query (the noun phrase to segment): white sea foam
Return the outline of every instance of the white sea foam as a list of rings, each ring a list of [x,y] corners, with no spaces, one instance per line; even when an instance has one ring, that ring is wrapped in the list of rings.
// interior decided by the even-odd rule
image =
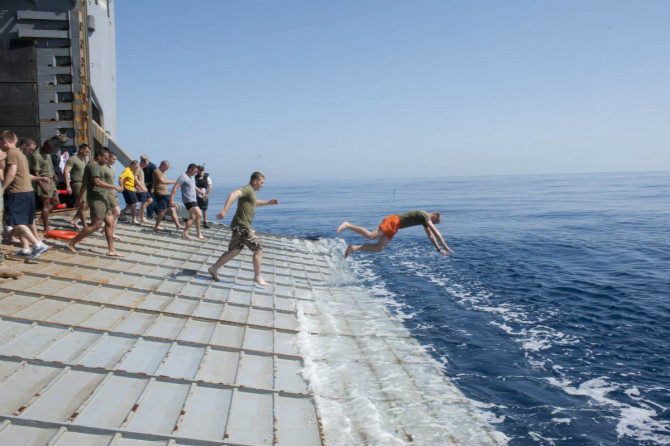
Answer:
[[[450,443],[489,445],[504,444],[508,438],[492,429],[489,423],[491,415],[479,409],[469,400],[444,376],[442,364],[426,353],[428,347],[420,345],[409,333],[402,323],[402,319],[412,316],[401,312],[403,306],[396,303],[393,311],[404,316],[392,317],[388,307],[394,305],[393,295],[382,285],[374,287],[372,291],[356,284],[341,256],[341,245],[339,241],[325,240],[317,244],[323,251],[334,253],[330,260],[333,271],[332,283],[322,288],[314,288],[312,301],[299,301],[297,311],[299,324],[298,347],[304,359],[303,374],[316,398],[328,445],[432,445]]]
[[[467,287],[437,273],[433,270],[427,270],[422,263],[406,260],[401,264],[416,276],[421,277],[440,287],[457,302],[467,309],[494,314],[500,319],[489,323],[499,328],[520,344],[529,365],[539,370],[550,369],[562,374],[563,368],[552,363],[544,353],[555,346],[581,344],[579,337],[568,335],[549,326],[543,325],[544,321],[556,315],[557,311],[548,311],[543,316],[531,318],[526,310],[519,306],[497,303],[493,295],[487,291],[483,285],[477,283]],[[661,445],[670,444],[670,421],[657,419],[659,410],[665,409],[640,397],[640,390],[636,388],[625,389],[623,385],[611,383],[605,378],[590,379],[575,387],[568,381],[549,378],[549,382],[561,388],[568,394],[588,397],[596,404],[619,411],[617,430],[618,436]],[[621,390],[638,403],[634,406],[620,402],[606,395],[616,390]],[[547,444],[552,444],[561,439],[544,438],[535,432],[537,440]],[[411,252],[402,252],[394,256],[399,259],[410,256]],[[585,349],[581,352],[588,358],[594,357],[592,351]],[[557,423],[569,422],[568,418],[556,418]]]
[[[635,399],[641,405],[635,406],[606,397],[609,393],[621,390],[621,385],[610,382],[605,376],[588,380],[576,386],[569,380],[551,378],[547,379],[551,384],[560,388],[568,394],[588,397],[600,404],[618,410],[620,415],[616,429],[617,435],[621,438],[625,437],[632,438],[638,441],[647,441],[655,444],[664,445],[670,444],[670,420],[657,420],[658,412],[652,408],[650,403],[640,398]],[[623,390],[627,394],[638,397],[640,393],[636,387]]]

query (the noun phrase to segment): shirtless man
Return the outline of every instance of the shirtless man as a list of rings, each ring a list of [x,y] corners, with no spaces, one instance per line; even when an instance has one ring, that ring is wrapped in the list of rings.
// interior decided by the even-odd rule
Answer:
[[[363,227],[357,226],[345,221],[337,228],[337,234],[347,229],[351,230],[365,237],[370,240],[374,240],[378,239],[377,243],[372,244],[354,245],[349,245],[344,256],[346,258],[351,254],[358,251],[371,252],[377,252],[382,251],[395,235],[398,230],[417,225],[423,225],[427,235],[433,245],[440,254],[447,256],[454,252],[447,245],[438,229],[434,226],[440,222],[441,218],[440,214],[436,212],[428,213],[422,210],[414,210],[402,214],[387,216],[375,230],[369,231]],[[441,248],[439,242],[443,245],[444,249]]]
[[[251,225],[255,214],[256,206],[278,205],[278,200],[274,198],[268,201],[261,201],[256,199],[256,192],[261,190],[264,185],[265,177],[259,172],[253,172],[249,184],[232,192],[227,199],[224,207],[215,218],[222,220],[234,202],[238,200],[237,210],[231,224],[232,235],[228,249],[208,270],[214,280],[218,282],[219,278],[217,272],[220,267],[239,254],[246,245],[253,253],[254,281],[262,286],[268,285],[261,276],[262,245]]]

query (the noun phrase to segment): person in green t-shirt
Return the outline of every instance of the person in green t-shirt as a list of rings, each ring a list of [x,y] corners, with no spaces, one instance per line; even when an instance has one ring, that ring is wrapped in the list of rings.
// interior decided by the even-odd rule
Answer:
[[[114,229],[114,217],[112,213],[112,207],[110,203],[108,189],[115,190],[119,192],[123,192],[123,187],[107,183],[103,180],[106,175],[106,165],[108,164],[110,153],[108,149],[104,148],[96,152],[94,160],[88,163],[85,169],[82,184],[82,188],[75,204],[77,207],[85,195],[90,211],[91,223],[71,240],[65,245],[69,250],[76,253],[75,245],[102,227],[104,222],[105,230],[105,234],[108,245],[108,256],[123,257],[114,248],[113,227]]]
[[[371,252],[377,252],[382,251],[395,235],[399,229],[420,225],[424,226],[427,235],[434,247],[443,255],[447,256],[451,253],[455,253],[447,245],[438,229],[434,226],[441,221],[441,215],[436,212],[428,213],[422,210],[415,210],[400,214],[390,215],[385,218],[376,229],[370,231],[362,227],[354,225],[346,221],[341,224],[337,230],[338,234],[345,230],[351,230],[365,237],[370,240],[374,240],[378,239],[378,242],[373,244],[353,245],[348,246],[344,256],[346,258],[351,254],[358,251]],[[443,245],[444,249],[441,248],[439,242]]]
[[[215,217],[220,220],[224,219],[233,203],[237,200],[238,202],[236,213],[231,223],[232,236],[228,248],[208,270],[214,280],[218,282],[219,278],[217,272],[220,267],[239,254],[246,245],[253,253],[254,281],[262,286],[268,285],[261,276],[262,245],[251,225],[255,214],[256,206],[278,205],[278,199],[274,198],[268,201],[257,200],[256,193],[264,186],[265,176],[259,172],[253,172],[249,184],[232,192],[227,199],[224,207]]]
[[[34,176],[41,177],[45,177],[50,179],[49,183],[43,182],[35,184],[35,190],[41,201],[41,216],[44,232],[50,231],[49,220],[50,214],[60,203],[57,187],[58,179],[55,173],[51,155],[55,148],[55,145],[52,140],[47,140],[40,149],[34,152],[31,158],[31,169]]]
[[[81,191],[84,172],[90,152],[90,147],[83,142],[79,147],[77,154],[69,158],[64,170],[64,175],[67,193],[76,199]],[[83,228],[87,227],[86,216],[87,205],[86,200],[81,200],[81,203],[74,217],[69,223],[79,230],[78,220],[81,220]]]

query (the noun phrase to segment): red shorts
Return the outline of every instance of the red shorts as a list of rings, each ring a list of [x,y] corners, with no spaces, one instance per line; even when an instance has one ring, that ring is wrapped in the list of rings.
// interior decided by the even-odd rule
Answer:
[[[400,228],[400,219],[398,215],[390,215],[385,218],[381,223],[379,227],[389,240],[390,241],[394,236]]]

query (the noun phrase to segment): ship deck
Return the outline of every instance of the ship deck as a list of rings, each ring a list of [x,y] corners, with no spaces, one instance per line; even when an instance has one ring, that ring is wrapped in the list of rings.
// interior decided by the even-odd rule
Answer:
[[[322,421],[321,410],[347,399],[346,388],[341,395],[324,394],[309,383],[306,368],[317,374],[323,358],[305,358],[300,346],[300,336],[331,338],[335,336],[324,321],[330,316],[318,313],[335,301],[356,311],[344,288],[331,289],[334,271],[327,250],[310,248],[311,241],[263,234],[264,252],[263,273],[270,286],[254,286],[250,252],[246,250],[220,270],[221,282],[213,282],[206,270],[227,244],[231,231],[221,224],[205,231],[208,241],[184,240],[171,233],[156,233],[148,227],[120,223],[117,232],[125,240],[116,244],[124,258],[107,258],[105,238],[94,234],[79,245],[77,255],[66,250],[60,241],[44,256],[28,262],[8,255],[8,265],[25,273],[20,279],[0,281],[0,444],[99,445],[312,445],[337,444],[337,424]],[[372,334],[338,332],[362,352],[354,362],[361,367],[360,379],[374,381],[376,370],[404,370],[399,379],[411,381],[410,368],[426,369],[431,363],[425,359],[414,360],[390,339],[380,340]],[[447,382],[448,394],[433,402],[421,396],[421,383],[411,382],[415,391],[410,397],[426,406],[452,407],[458,430],[434,425],[445,444],[497,444],[494,431],[477,416],[458,391]],[[52,216],[53,229],[66,229],[67,213]],[[386,393],[388,410],[402,405],[401,397]],[[398,427],[407,444],[414,444],[410,427]],[[367,337],[375,343],[375,352],[367,351],[371,346],[359,340]],[[360,444],[370,444],[370,438],[363,432],[359,434]],[[352,331],[356,326],[355,317],[346,324]],[[381,320],[389,316],[382,311],[375,315]]]

